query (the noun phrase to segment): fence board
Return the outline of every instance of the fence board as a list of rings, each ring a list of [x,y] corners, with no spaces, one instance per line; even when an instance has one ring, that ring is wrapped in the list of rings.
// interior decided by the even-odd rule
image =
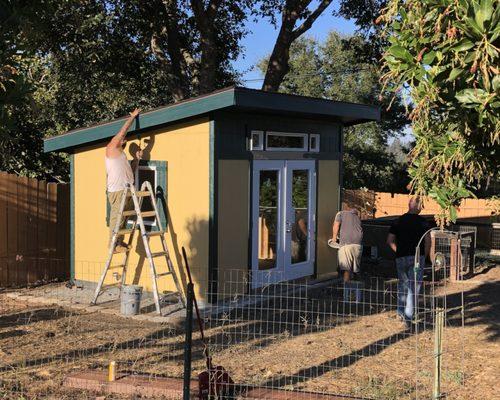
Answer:
[[[28,232],[28,255],[30,260],[30,264],[28,268],[28,284],[34,284],[39,278],[37,254],[38,256],[38,234],[37,230],[38,222],[38,180],[30,178],[28,183],[29,203],[29,218],[30,228]]]
[[[29,228],[28,219],[29,206],[28,201],[28,177],[19,177],[17,180],[18,205],[17,210],[18,238],[18,248],[17,252],[18,256],[17,263],[17,269],[18,279],[15,285],[24,286],[27,284],[27,264],[29,261],[27,256],[28,250],[28,232]]]
[[[17,218],[17,177],[8,174],[7,181],[6,195],[7,199],[7,240],[8,266],[8,280],[15,285],[17,284],[17,268],[15,268],[16,264],[14,261],[16,259],[18,247]]]
[[[57,258],[57,214],[57,185],[54,183],[50,183],[47,188],[48,188],[47,220],[48,220],[47,232],[48,256],[48,277],[53,278],[57,278],[58,274],[57,267],[58,263]]]
[[[11,286],[23,286],[58,279],[66,279],[69,275],[69,200],[69,186],[65,184],[50,184],[30,178],[13,175],[0,171],[0,287]]]
[[[8,257],[7,246],[7,209],[6,186],[6,180],[7,174],[3,172],[0,172],[0,282],[8,282],[8,270],[7,261]]]

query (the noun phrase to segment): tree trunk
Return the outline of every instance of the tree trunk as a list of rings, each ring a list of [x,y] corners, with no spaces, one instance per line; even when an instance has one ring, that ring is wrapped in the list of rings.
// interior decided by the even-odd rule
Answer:
[[[289,71],[290,48],[293,42],[311,27],[314,22],[328,6],[333,0],[322,0],[318,6],[304,21],[299,27],[295,29],[295,25],[297,21],[305,12],[310,0],[287,0],[282,12],[283,15],[281,28],[268,64],[262,88],[265,91],[278,91],[281,84],[284,78]]]
[[[288,25],[282,24],[278,37],[269,60],[262,89],[263,91],[277,92],[284,78],[289,71],[290,67],[289,63],[290,51],[290,47],[293,41],[292,31]]]

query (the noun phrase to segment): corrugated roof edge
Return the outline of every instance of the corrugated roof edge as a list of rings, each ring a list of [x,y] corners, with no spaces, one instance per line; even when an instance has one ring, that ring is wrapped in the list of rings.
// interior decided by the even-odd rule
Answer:
[[[378,107],[353,103],[339,102],[323,99],[278,93],[265,92],[258,90],[232,86],[206,95],[197,97],[163,107],[140,114],[130,132],[138,131],[200,115],[206,114],[213,111],[236,106],[256,110],[265,110],[336,117],[344,117],[356,122],[376,121],[380,119],[380,111]],[[44,152],[64,150],[99,141],[114,136],[123,123],[126,117],[91,126],[70,131],[64,134],[44,139]]]

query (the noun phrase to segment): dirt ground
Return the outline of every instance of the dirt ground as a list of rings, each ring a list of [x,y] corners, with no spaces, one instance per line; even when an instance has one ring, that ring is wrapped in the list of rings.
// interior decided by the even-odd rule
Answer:
[[[263,385],[288,389],[333,393],[379,399],[430,398],[434,360],[433,353],[434,333],[432,329],[420,329],[416,334],[405,332],[391,310],[382,309],[340,319],[326,323],[327,313],[319,309],[305,320],[301,317],[267,313],[265,321],[240,316],[224,322],[224,318],[208,321],[208,334],[214,352],[214,361],[227,369],[238,384]],[[184,336],[181,328],[149,322],[142,322],[94,312],[70,311],[58,307],[21,303],[0,294],[0,398],[11,399],[96,399],[96,394],[66,390],[62,386],[63,378],[72,372],[90,369],[102,369],[112,360],[118,361],[119,371],[182,377]],[[443,349],[443,389],[448,399],[496,399],[500,390],[500,266],[486,265],[473,279],[448,286],[448,307]],[[195,335],[193,358],[195,374],[204,368],[200,338]],[[465,327],[461,327],[462,317],[459,308],[462,290],[466,306],[464,315]]]

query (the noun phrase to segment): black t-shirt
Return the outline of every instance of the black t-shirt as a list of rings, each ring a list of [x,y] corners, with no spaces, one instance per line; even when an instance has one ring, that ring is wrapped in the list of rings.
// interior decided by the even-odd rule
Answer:
[[[414,256],[416,247],[423,234],[429,229],[427,221],[422,217],[416,214],[406,213],[398,218],[390,227],[389,233],[396,235],[396,244],[397,246],[396,257]],[[424,241],[423,239],[420,248],[422,256],[424,253]]]

